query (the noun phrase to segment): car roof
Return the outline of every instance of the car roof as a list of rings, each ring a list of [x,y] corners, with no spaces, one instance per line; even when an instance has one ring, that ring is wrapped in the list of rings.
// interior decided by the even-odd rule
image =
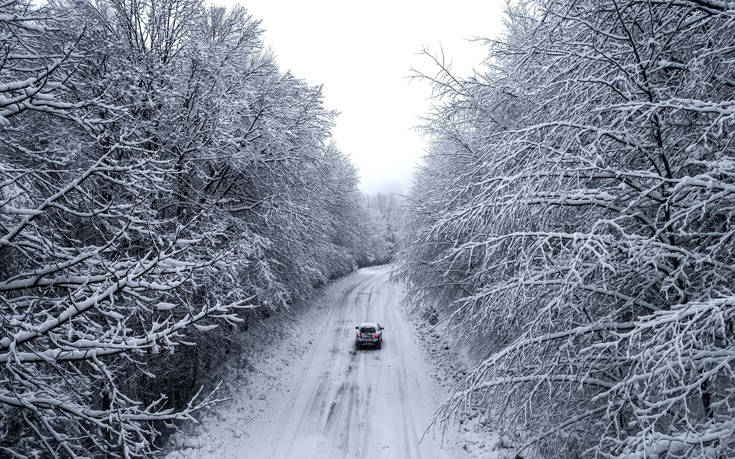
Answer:
[[[377,328],[378,324],[375,322],[363,322],[359,324],[359,327],[373,327]]]

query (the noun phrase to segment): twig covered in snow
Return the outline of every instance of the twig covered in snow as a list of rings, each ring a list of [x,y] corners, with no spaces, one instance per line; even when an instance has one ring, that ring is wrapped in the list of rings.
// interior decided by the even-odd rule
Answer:
[[[436,141],[412,193],[408,241],[401,272],[413,287],[413,298],[439,306],[464,337],[484,343],[487,354],[438,414],[445,419],[468,405],[491,404],[506,412],[512,424],[531,433],[527,443],[558,456],[561,446],[570,454],[705,457],[732,455],[735,450],[734,335],[735,313],[732,286],[735,279],[733,130],[735,9],[728,2],[518,1],[509,7],[506,36],[490,42],[486,71],[458,84],[442,69],[436,78],[439,102],[426,129]]]
[[[349,272],[358,264],[375,258],[365,242],[373,236],[363,224],[367,210],[357,189],[356,171],[329,139],[334,114],[323,107],[321,90],[279,70],[271,54],[264,50],[259,24],[242,9],[207,8],[200,0],[106,1],[51,1],[41,5],[25,0],[0,0],[0,325],[0,426],[2,455],[141,457],[153,455],[160,429],[218,401],[215,394],[199,397],[201,375],[229,351],[231,336],[254,312],[286,307],[335,276]]]

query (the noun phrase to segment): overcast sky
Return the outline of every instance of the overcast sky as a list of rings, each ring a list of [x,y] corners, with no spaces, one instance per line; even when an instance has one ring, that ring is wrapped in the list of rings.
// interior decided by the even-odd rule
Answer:
[[[323,84],[327,108],[340,111],[333,137],[340,149],[351,156],[361,178],[361,190],[370,194],[380,191],[407,192],[416,163],[424,152],[425,142],[415,128],[429,108],[430,87],[424,83],[409,80],[410,68],[431,69],[428,60],[418,54],[424,45],[437,52],[440,43],[457,74],[468,74],[483,61],[486,53],[481,46],[468,40],[474,37],[495,37],[501,32],[504,0],[469,1],[404,0],[360,2],[345,0],[323,0],[309,1],[287,0],[215,0],[220,4],[243,4],[255,18],[262,20],[266,45],[273,49],[283,70],[289,70],[314,85]]]

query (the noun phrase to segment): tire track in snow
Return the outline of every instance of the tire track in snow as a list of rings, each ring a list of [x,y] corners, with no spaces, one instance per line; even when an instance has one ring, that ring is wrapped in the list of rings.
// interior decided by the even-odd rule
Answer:
[[[327,399],[326,394],[330,388],[331,376],[338,359],[334,359],[332,368],[321,373],[319,379],[322,383],[316,385],[316,390],[308,405],[308,410],[304,410],[301,414],[295,429],[296,432],[308,430],[309,421],[315,417],[313,413],[318,412],[318,419],[323,416],[325,403]],[[334,316],[339,314],[339,318],[343,319],[345,306],[353,302],[349,300],[358,288],[371,281],[370,277],[355,283],[348,288],[344,293],[331,307],[325,325],[326,329],[334,320]],[[302,391],[303,386],[308,377],[308,370],[313,367],[313,363],[319,351],[319,343],[315,343],[308,364],[305,368],[306,377],[299,379],[298,388],[292,393],[297,397]],[[340,342],[339,337],[344,334],[346,325],[344,320],[337,320],[339,331],[333,335],[334,341],[330,348],[330,352],[335,349],[338,353],[340,349]],[[283,457],[299,456],[292,454],[298,437],[294,434],[290,440]],[[277,441],[275,445],[280,445],[281,441]],[[277,455],[273,457],[281,457]]]
[[[291,364],[290,379],[276,382],[285,389],[280,399],[273,390],[264,402],[270,409],[248,419],[247,423],[237,427],[244,433],[228,437],[229,443],[211,445],[205,433],[201,438],[206,447],[198,450],[201,454],[185,458],[239,459],[243,458],[272,459],[352,458],[359,459],[439,459],[467,456],[461,450],[444,450],[438,440],[429,436],[419,443],[423,428],[429,424],[435,406],[441,399],[418,346],[414,331],[398,310],[402,291],[400,286],[388,279],[388,268],[365,268],[351,276],[335,282],[316,300],[328,305],[330,309],[310,318],[303,328],[306,335],[312,342],[298,360]],[[377,321],[386,327],[386,337],[381,350],[353,350],[354,326],[364,320]],[[214,438],[222,439],[223,435],[215,434]]]

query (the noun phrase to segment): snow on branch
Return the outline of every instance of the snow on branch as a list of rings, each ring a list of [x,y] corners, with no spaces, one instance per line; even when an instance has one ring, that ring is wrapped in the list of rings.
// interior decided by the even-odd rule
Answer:
[[[436,76],[429,76],[439,97],[425,129],[433,140],[432,151],[418,174],[409,204],[408,246],[402,257],[401,276],[409,282],[411,299],[440,310],[450,327],[477,350],[477,363],[436,416],[443,421],[471,406],[497,415],[499,427],[515,429],[531,454],[645,457],[658,454],[679,457],[729,456],[735,452],[735,393],[728,388],[735,384],[735,309],[732,286],[735,282],[733,134],[735,130],[732,41],[735,30],[735,10],[729,2],[539,1],[512,2],[507,13],[508,33],[502,40],[487,41],[489,55],[485,71],[463,80],[439,64]]]

